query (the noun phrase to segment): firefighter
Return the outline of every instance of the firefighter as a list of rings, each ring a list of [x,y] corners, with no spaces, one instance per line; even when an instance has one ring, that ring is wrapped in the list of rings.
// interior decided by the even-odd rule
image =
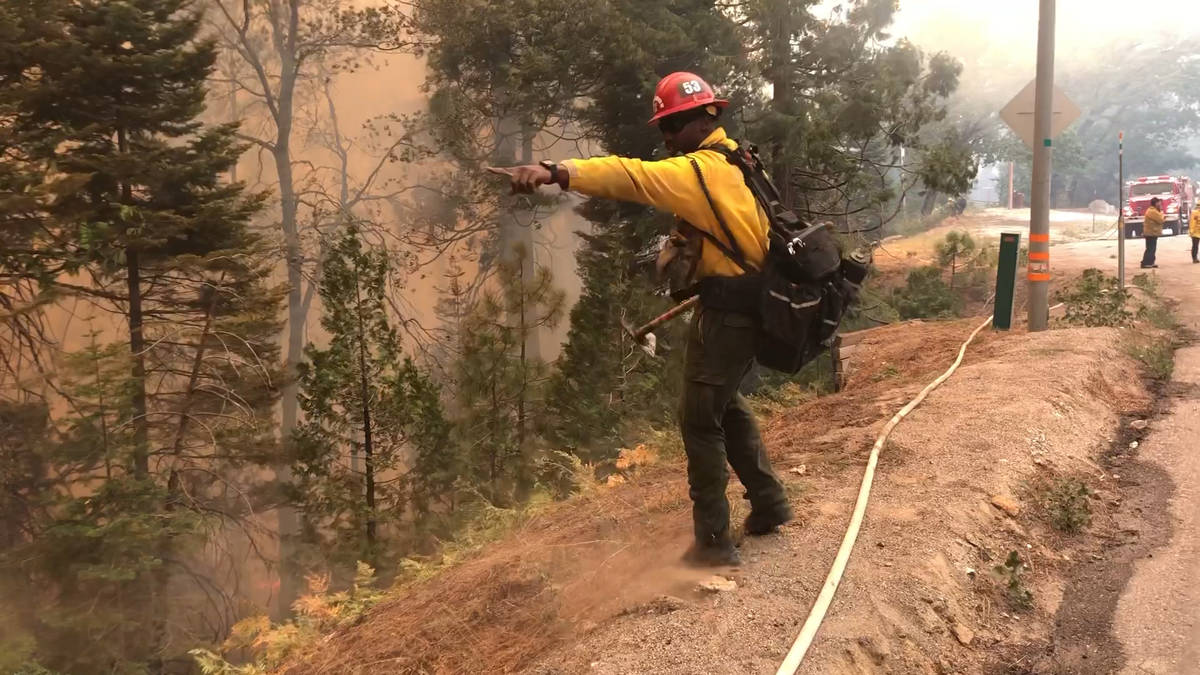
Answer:
[[[1194,208],[1190,214],[1189,225],[1189,234],[1191,238],[1191,255],[1193,263],[1200,263],[1200,258],[1197,257],[1200,252],[1200,208]]]
[[[1156,268],[1156,250],[1158,237],[1162,236],[1165,220],[1160,208],[1161,200],[1157,197],[1153,197],[1144,216],[1143,235],[1145,242],[1145,252],[1141,264],[1141,269]]]
[[[751,267],[760,267],[766,257],[769,225],[739,170],[711,146],[737,147],[720,124],[720,115],[729,102],[717,98],[709,84],[693,73],[677,72],[664,77],[656,87],[650,124],[657,126],[667,149],[676,155],[658,162],[611,156],[490,170],[509,175],[513,192],[528,193],[551,183],[586,195],[640,203],[670,212],[728,248],[734,243]],[[754,364],[756,320],[752,315],[702,306],[692,315],[687,342],[684,369],[685,384],[680,419],[693,511],[695,542],[685,558],[699,565],[738,565],[740,558],[731,534],[726,490],[729,478],[728,462],[746,490],[752,508],[743,526],[747,535],[765,535],[793,518],[784,487],[769,463],[755,417],[739,388]],[[747,273],[711,239],[702,244],[695,275],[699,279],[716,276],[719,284]],[[693,159],[735,242],[728,241],[703,191]]]

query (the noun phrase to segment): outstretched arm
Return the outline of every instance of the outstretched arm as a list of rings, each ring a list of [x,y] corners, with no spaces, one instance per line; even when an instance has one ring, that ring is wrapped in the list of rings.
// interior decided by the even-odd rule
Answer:
[[[489,168],[490,172],[510,176],[513,193],[531,193],[539,186],[554,183],[565,190],[570,189],[588,195],[643,204],[682,215],[696,200],[698,185],[687,157],[676,157],[658,161],[646,161],[614,156],[587,159],[567,160],[559,167],[557,178],[549,170],[539,165],[519,166],[506,169]]]

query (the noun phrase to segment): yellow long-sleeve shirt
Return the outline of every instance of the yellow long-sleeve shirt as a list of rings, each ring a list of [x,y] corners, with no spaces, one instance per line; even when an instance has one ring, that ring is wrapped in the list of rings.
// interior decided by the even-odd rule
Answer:
[[[570,178],[570,189],[587,195],[640,203],[670,212],[728,245],[728,241],[707,200],[689,158],[694,158],[699,166],[714,202],[749,263],[760,268],[767,252],[769,225],[765,215],[747,186],[741,171],[716,150],[700,150],[684,156],[657,161],[646,161],[614,156],[568,160],[562,163]],[[743,270],[711,242],[705,240],[695,276],[738,276]],[[705,139],[701,146],[721,144],[733,150],[737,147],[721,127]]]
[[[1143,234],[1147,236],[1162,236],[1165,222],[1163,214],[1156,208],[1152,206],[1147,209],[1144,216]]]
[[[1189,235],[1192,237],[1200,238],[1200,208],[1196,208],[1194,207],[1190,215],[1189,230]]]

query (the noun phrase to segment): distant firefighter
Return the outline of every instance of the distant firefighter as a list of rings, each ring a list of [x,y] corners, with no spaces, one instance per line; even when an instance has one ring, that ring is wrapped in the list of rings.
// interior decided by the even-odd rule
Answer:
[[[1157,196],[1150,200],[1150,205],[1144,215],[1143,235],[1145,242],[1145,252],[1141,264],[1142,269],[1157,268],[1156,257],[1157,240],[1163,233],[1165,219],[1161,209],[1161,201]]]

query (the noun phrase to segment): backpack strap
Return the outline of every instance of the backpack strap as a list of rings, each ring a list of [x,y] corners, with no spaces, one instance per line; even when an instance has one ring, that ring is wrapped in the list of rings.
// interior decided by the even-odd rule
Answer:
[[[727,245],[711,233],[700,228],[693,226],[698,231],[732,261],[742,269],[744,273],[752,273],[757,272],[758,268],[748,263],[740,247],[723,217],[711,195],[700,167],[695,158],[689,156],[688,158],[695,172],[702,190],[717,221],[723,233],[731,244]]]
[[[766,215],[770,228],[770,237],[779,239],[782,244],[793,237],[796,230],[807,229],[810,225],[801,220],[791,209],[782,204],[782,198],[776,186],[764,170],[753,146],[747,147],[740,144],[736,150],[731,150],[723,144],[716,144],[703,148],[719,152],[725,156],[727,160],[741,171],[747,186]]]

